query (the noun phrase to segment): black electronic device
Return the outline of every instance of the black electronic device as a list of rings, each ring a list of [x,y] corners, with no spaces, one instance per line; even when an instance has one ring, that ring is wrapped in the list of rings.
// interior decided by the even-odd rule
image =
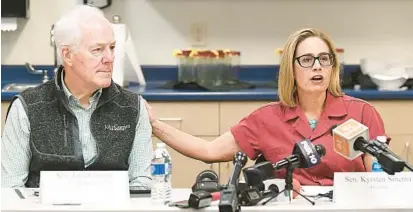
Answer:
[[[246,154],[242,152],[237,152],[234,156],[233,161],[234,167],[228,183],[226,187],[222,190],[221,195],[220,201],[218,206],[220,212],[235,212],[240,211],[241,207],[238,201],[239,201],[238,197],[239,193],[238,183],[240,174],[248,159]]]

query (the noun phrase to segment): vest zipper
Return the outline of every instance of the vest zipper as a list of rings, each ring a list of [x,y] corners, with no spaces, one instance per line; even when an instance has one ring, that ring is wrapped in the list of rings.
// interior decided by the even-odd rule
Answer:
[[[64,129],[64,147],[67,147],[68,146],[67,137],[67,129],[66,118],[66,114],[63,114]]]
[[[92,112],[92,114],[90,118],[89,127],[92,137],[95,139],[96,143],[95,142],[96,148],[96,157],[94,162],[98,159],[99,155],[99,147],[98,142],[95,135],[94,136],[94,132],[92,130],[92,117],[94,112]],[[97,107],[95,110],[96,112]]]

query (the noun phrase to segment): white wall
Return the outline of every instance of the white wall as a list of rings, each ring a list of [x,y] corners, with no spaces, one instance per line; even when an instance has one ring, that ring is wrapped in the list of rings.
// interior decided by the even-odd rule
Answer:
[[[204,22],[208,23],[207,48],[230,48],[242,51],[242,64],[277,64],[277,59],[274,53],[274,49],[282,47],[289,34],[303,27],[315,27],[323,29],[331,35],[337,46],[345,48],[345,59],[347,63],[359,63],[360,58],[367,57],[374,57],[413,58],[413,0],[231,0],[113,0],[113,5],[109,8],[103,10],[109,19],[113,14],[119,14],[130,28],[141,63],[147,65],[171,65],[176,63],[171,53],[174,49],[191,47],[188,41],[189,27],[192,22]],[[75,4],[79,0],[31,0],[31,17],[28,21],[20,20],[19,30],[15,32],[2,32],[2,64],[22,64],[27,61],[36,64],[53,64],[53,53],[49,43],[49,34],[50,26],[56,21],[60,14],[70,6]]]

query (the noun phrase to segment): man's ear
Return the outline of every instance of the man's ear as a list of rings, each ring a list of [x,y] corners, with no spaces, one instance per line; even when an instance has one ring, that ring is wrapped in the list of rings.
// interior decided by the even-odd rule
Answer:
[[[65,63],[70,66],[72,65],[72,59],[73,55],[72,51],[69,46],[64,46],[63,48],[62,46],[61,52],[62,58]]]

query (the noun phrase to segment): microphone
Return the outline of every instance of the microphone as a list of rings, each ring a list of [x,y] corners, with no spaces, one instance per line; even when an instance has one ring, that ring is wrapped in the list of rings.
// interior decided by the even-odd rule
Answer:
[[[385,152],[387,152],[393,156],[399,158],[394,152],[390,150],[388,145],[386,143],[387,139],[386,136],[378,136],[377,138],[372,141],[375,147],[376,147],[381,150]],[[412,165],[408,164],[408,161],[405,161],[405,166],[408,170],[413,171],[413,169]]]
[[[284,189],[280,192],[287,192],[289,196],[291,201],[290,191],[292,190],[314,205],[315,203],[295,190],[294,190],[292,182],[292,175],[294,168],[309,168],[315,166],[321,162],[321,157],[325,156],[326,150],[324,146],[320,144],[314,145],[307,139],[302,141],[295,143],[293,150],[293,154],[279,161],[274,164],[268,161],[260,163],[250,167],[248,167],[243,170],[244,178],[246,183],[249,188],[257,188],[261,185],[264,180],[270,179],[274,177],[274,172],[281,169],[286,168],[287,172],[285,179],[286,184]],[[263,203],[263,205],[267,203],[277,196],[275,195]]]
[[[368,128],[364,125],[358,122],[353,119],[350,119],[338,126],[336,125],[333,126],[331,131],[333,138],[333,147],[335,152],[344,157],[350,160],[353,160],[364,153],[354,148],[356,143],[360,145],[361,140],[357,142],[355,141],[358,139],[369,140],[369,132]]]
[[[270,197],[271,197],[278,194],[280,191],[277,185],[273,184],[271,184],[270,186],[269,184],[268,190],[263,192],[263,197],[264,199]]]
[[[255,187],[251,187],[247,188],[241,192],[239,198],[242,206],[251,206],[256,205],[264,199],[270,198],[278,195],[280,191],[277,185],[273,184],[271,184],[268,188],[268,190],[261,191],[261,190]]]
[[[240,174],[242,169],[245,165],[248,159],[246,154],[243,152],[238,152],[234,155],[233,162],[234,166],[232,174],[229,180],[228,185],[236,185],[238,182]]]
[[[279,170],[285,168],[290,165],[294,168],[309,168],[318,164],[321,162],[321,157],[325,156],[326,152],[326,150],[324,146],[320,144],[313,145],[310,140],[303,140],[303,141],[296,143],[293,150],[293,154],[290,156],[274,164],[274,168],[275,170]]]
[[[373,140],[369,142],[368,128],[364,125],[358,122],[353,119],[351,119],[340,125],[333,125],[330,133],[333,137],[334,145],[334,151],[350,160],[352,160],[356,158],[360,155],[367,151],[372,152],[371,155],[375,154],[373,147],[367,145],[372,144],[376,148],[383,151],[388,152],[396,156],[388,147],[385,143],[385,141],[379,141],[378,138]],[[360,132],[357,136],[354,129],[364,132]]]
[[[263,162],[247,168],[243,169],[243,173],[245,181],[248,186],[259,186],[263,181],[274,178],[274,172],[281,169],[289,167],[290,168],[309,168],[318,164],[321,162],[321,157],[325,156],[326,150],[324,146],[320,144],[313,145],[310,140],[305,140],[296,143],[293,149],[293,154],[279,161],[274,164],[268,161]]]
[[[381,146],[377,146],[377,142],[369,142],[368,139],[369,137],[368,128],[364,125],[358,122],[353,119],[350,119],[338,126],[333,126],[332,130],[334,151],[340,155],[350,160],[353,160],[362,154],[367,153],[377,158],[378,162],[382,165],[383,170],[387,173],[392,175],[396,172],[400,172],[404,170],[405,162],[401,160],[396,156],[384,150]]]
[[[242,169],[245,165],[248,159],[245,153],[241,152],[237,152],[234,156],[233,160],[234,166],[233,171],[228,183],[227,187],[221,192],[221,196],[220,201],[218,206],[220,212],[233,212],[238,211],[240,210],[240,206],[238,203],[238,183],[240,174]]]

